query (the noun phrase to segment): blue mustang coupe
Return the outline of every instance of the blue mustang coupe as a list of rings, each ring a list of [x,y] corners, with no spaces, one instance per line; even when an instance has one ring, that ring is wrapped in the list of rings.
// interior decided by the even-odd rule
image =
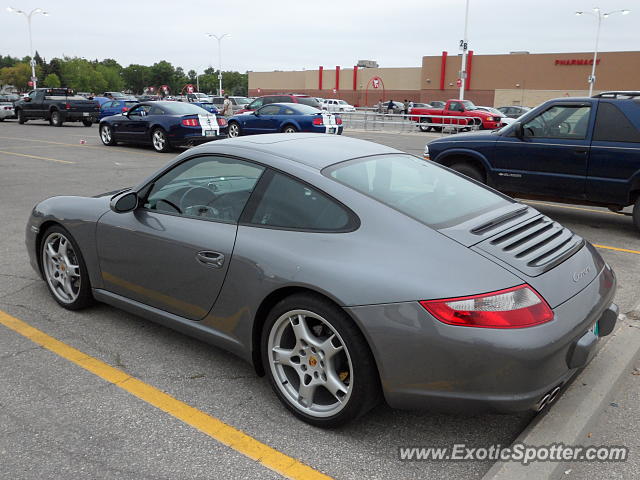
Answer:
[[[166,152],[177,146],[191,146],[226,137],[227,121],[193,104],[171,101],[154,101],[139,103],[125,113],[106,117],[101,119],[99,129],[100,138],[105,145],[115,145],[119,142],[152,145],[156,151]]]
[[[236,115],[230,118],[228,123],[229,137],[237,137],[241,135],[272,133],[285,133],[304,132],[342,134],[343,128],[341,116],[328,113],[307,105],[294,103],[272,103],[254,111]]]
[[[135,105],[139,103],[138,101],[126,100],[109,100],[101,104],[100,109],[99,120],[109,116],[125,113]]]

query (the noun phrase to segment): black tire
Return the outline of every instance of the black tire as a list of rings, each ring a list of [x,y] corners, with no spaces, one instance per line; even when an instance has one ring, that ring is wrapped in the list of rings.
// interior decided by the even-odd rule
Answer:
[[[114,140],[113,131],[109,124],[103,124],[99,126],[99,134],[100,138],[104,145],[113,146],[118,143]]]
[[[240,126],[238,122],[234,121],[230,121],[228,127],[228,136],[231,138],[236,138],[242,135],[242,131]]]
[[[165,131],[161,128],[157,126],[151,133],[152,146],[157,152],[164,153],[171,151],[171,146]]]
[[[283,133],[294,133],[298,132],[297,128],[294,126],[290,124],[289,125],[285,125],[282,130]]]
[[[635,225],[636,229],[640,230],[640,196],[639,196],[636,201],[634,205],[632,216],[634,225]]]
[[[382,399],[378,373],[373,356],[362,334],[353,322],[343,310],[322,296],[306,293],[299,293],[288,297],[277,303],[268,314],[262,333],[261,344],[261,352],[264,369],[274,391],[283,404],[297,417],[309,424],[324,428],[333,428],[341,426],[363,415],[377,404]],[[315,415],[303,411],[304,405],[300,397],[295,402],[286,392],[289,387],[295,392],[294,380],[288,385],[277,380],[277,373],[280,363],[273,360],[273,354],[269,348],[270,337],[277,334],[279,325],[291,325],[288,318],[297,318],[296,311],[304,311],[322,317],[330,329],[326,330],[327,337],[334,336],[333,342],[337,341],[342,349],[336,356],[330,357],[320,349],[306,355],[298,355],[296,347],[300,343],[296,338],[291,359],[297,357],[300,363],[305,363],[304,372],[297,375],[311,375],[311,369],[321,366],[326,373],[340,371],[337,377],[350,390],[345,400],[335,403],[339,409],[335,415],[331,412]],[[317,387],[311,399],[330,395],[328,389]],[[305,316],[309,332],[317,332],[318,325],[310,326],[313,318]],[[343,363],[339,366],[338,354],[350,359],[350,365]],[[286,370],[295,378],[295,369],[288,365]],[[314,335],[314,339],[326,341],[326,337]],[[302,377],[298,377],[299,388]],[[319,360],[314,359],[316,354]]]
[[[56,127],[62,127],[64,122],[62,118],[62,114],[57,110],[52,110],[50,113],[50,124]]]
[[[0,122],[2,122],[6,119],[3,117],[1,119],[0,117]]]
[[[23,112],[24,111],[20,109],[17,113],[18,123],[20,124],[24,124],[28,121],[25,117]]]
[[[422,132],[428,132],[431,130],[431,126],[429,125],[421,125],[423,124],[430,123],[431,121],[431,119],[427,118],[421,118],[420,121],[420,125],[419,127]]]
[[[64,308],[70,310],[76,310],[84,308],[94,303],[88,271],[83,257],[79,247],[72,235],[66,229],[59,225],[50,226],[44,233],[38,251],[42,271],[47,287],[55,301]],[[77,294],[77,298],[71,301],[63,301],[52,287],[52,283],[49,279],[45,257],[44,251],[49,240],[54,238],[56,235],[61,236],[67,239],[71,245],[73,252],[67,254],[71,262],[76,262],[79,269],[79,286]]]
[[[91,127],[93,124],[94,123],[92,119],[88,118],[84,118],[83,117],[82,122],[85,127]]]
[[[482,183],[485,183],[485,177],[483,173],[476,167],[468,163],[457,163],[448,167],[470,178]]]

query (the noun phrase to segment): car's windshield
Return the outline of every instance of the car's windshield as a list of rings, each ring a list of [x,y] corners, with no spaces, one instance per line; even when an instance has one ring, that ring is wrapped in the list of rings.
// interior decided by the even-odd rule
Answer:
[[[338,100],[338,103],[341,104],[347,104],[347,102],[343,100]]]
[[[465,110],[475,110],[476,108],[476,107],[473,102],[472,102],[468,100],[463,100],[462,102],[465,108]]]
[[[210,114],[206,110],[199,106],[187,103],[175,102],[163,102],[161,107],[165,110],[170,114],[186,115],[191,114],[199,114],[201,115],[206,114]]]
[[[238,105],[248,105],[251,101],[250,99],[242,97],[235,97],[235,100]]]
[[[377,200],[386,205],[434,228],[443,228],[463,222],[485,212],[508,204],[509,201],[487,189],[441,167],[413,156],[402,154],[393,154],[361,158],[330,166],[322,172],[333,179]]]
[[[126,96],[120,92],[109,92],[113,98],[123,98]]]

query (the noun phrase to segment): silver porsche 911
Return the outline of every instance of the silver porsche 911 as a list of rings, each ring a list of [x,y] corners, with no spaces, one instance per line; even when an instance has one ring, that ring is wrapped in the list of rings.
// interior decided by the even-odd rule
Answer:
[[[35,206],[25,232],[32,266],[43,278],[54,299],[66,309],[80,309],[95,300],[113,305],[223,348],[252,363],[258,373],[267,375],[279,400],[298,417],[316,426],[335,427],[364,414],[383,398],[393,407],[509,411],[543,408],[553,401],[561,387],[593,357],[598,338],[610,334],[617,320],[617,306],[612,303],[616,283],[614,273],[589,243],[539,212],[445,168],[391,148],[351,138],[311,134],[274,134],[218,141],[190,149],[135,187],[93,197],[52,197]]]

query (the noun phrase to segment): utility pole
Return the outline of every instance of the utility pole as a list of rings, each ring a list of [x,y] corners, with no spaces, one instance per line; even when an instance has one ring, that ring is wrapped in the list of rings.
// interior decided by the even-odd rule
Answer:
[[[460,43],[460,47],[462,50],[462,59],[460,73],[460,90],[459,97],[461,100],[464,99],[464,93],[466,82],[467,73],[466,70],[466,64],[468,45],[468,40],[467,36],[468,26],[469,0],[466,0],[465,20],[464,29],[464,35],[463,39]]]
[[[32,36],[31,19],[34,14],[41,14],[45,16],[49,16],[48,12],[47,12],[40,8],[35,8],[28,14],[22,10],[16,9],[12,7],[7,7],[7,11],[20,15],[22,15],[26,17],[28,25],[29,42],[31,61],[30,61],[32,73],[31,81],[33,84],[33,89],[37,88],[37,78],[35,72],[35,67],[36,63],[35,61],[33,48],[32,41]]]
[[[219,89],[218,93],[221,97],[222,93],[222,79],[221,56],[221,42],[223,38],[230,36],[230,34],[226,33],[219,36],[211,33],[207,33],[206,35],[211,38],[215,38],[218,42],[219,70],[218,76],[219,84]]]

